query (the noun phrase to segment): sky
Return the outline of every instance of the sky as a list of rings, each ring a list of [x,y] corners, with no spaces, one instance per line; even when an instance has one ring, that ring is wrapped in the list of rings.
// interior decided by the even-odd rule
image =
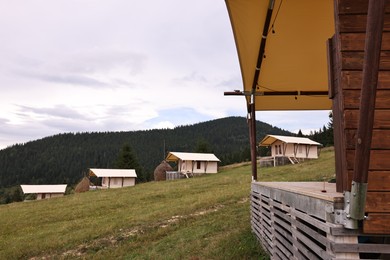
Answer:
[[[34,0],[30,1],[16,0],[0,0],[0,92],[0,149],[19,143],[26,142],[61,133],[116,131],[128,131],[161,128],[171,128],[231,116],[246,116],[245,98],[241,97],[223,96],[224,92],[242,88],[240,69],[232,31],[224,0],[137,0]],[[257,119],[286,130],[297,132],[300,128],[305,133],[318,129],[327,124],[329,111],[296,112],[256,112]]]

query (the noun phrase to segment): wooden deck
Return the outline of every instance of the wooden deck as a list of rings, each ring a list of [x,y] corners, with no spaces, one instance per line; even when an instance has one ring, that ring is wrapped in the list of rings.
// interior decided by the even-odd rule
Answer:
[[[390,236],[371,236],[363,233],[361,228],[353,230],[345,228],[340,217],[343,213],[344,207],[344,195],[337,192],[335,183],[311,182],[253,182],[251,192],[251,218],[252,230],[265,249],[270,253],[271,259],[359,259],[383,257],[382,259],[390,259]]]
[[[336,192],[336,183],[320,182],[257,182],[257,185],[261,185],[265,187],[269,187],[276,188],[281,190],[288,191],[293,193],[300,194],[319,199],[323,200],[337,203],[339,202],[343,202],[343,194],[339,192]]]

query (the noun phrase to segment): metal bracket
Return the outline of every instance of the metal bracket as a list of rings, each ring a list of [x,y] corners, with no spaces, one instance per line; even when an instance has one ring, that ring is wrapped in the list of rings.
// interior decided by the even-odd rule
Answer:
[[[351,198],[351,202],[349,210],[349,215],[350,213],[351,218],[355,219],[360,220],[364,219],[365,207],[366,203],[366,199],[368,184],[366,183],[360,183],[353,181],[352,180],[351,193],[352,197]]]
[[[345,192],[344,195],[344,209],[339,210],[335,210],[335,223],[338,224],[342,224],[345,228],[350,229],[358,229],[358,220],[354,219],[352,219],[349,212],[350,212],[350,201],[351,193],[349,192]]]

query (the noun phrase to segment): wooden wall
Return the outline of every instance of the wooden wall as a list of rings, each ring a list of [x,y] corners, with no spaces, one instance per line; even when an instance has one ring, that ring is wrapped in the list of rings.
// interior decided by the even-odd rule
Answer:
[[[334,121],[337,192],[350,191],[353,173],[357,127],[358,121],[364,52],[366,22],[367,18],[368,0],[335,0],[335,18],[336,32],[333,38],[328,42],[330,82],[330,96],[333,100],[333,109]],[[379,79],[379,83],[377,88],[373,135],[372,139],[370,159],[366,211],[368,215],[368,219],[364,221],[363,230],[367,233],[375,233],[390,234],[390,1],[387,2],[382,44]]]

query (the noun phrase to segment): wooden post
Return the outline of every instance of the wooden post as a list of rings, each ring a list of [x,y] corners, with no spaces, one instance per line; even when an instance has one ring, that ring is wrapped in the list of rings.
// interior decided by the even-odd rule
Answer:
[[[351,207],[350,214],[353,219],[363,219],[364,215],[365,201],[367,188],[371,143],[374,119],[376,92],[380,60],[382,36],[385,10],[385,4],[386,0],[369,0],[365,44],[365,57],[363,67],[363,76],[361,92],[359,120],[357,134],[357,138],[355,154],[353,178],[351,192]]]
[[[249,122],[248,122],[250,130],[251,157],[252,167],[252,178],[255,182],[257,179],[257,167],[256,144],[256,127],[255,110],[256,112],[255,103],[255,94],[257,86],[260,73],[261,65],[264,57],[266,41],[272,16],[275,0],[269,0],[269,4],[264,25],[263,30],[262,36],[259,49],[258,57],[256,65],[255,72],[252,85],[251,97],[251,101],[248,105],[248,113],[249,119],[248,117]]]
[[[257,166],[256,145],[256,125],[255,110],[255,106],[254,102],[255,98],[256,97],[252,96],[253,98],[252,103],[248,104],[248,118],[249,132],[250,138],[251,156],[252,176],[252,181],[257,181]]]

